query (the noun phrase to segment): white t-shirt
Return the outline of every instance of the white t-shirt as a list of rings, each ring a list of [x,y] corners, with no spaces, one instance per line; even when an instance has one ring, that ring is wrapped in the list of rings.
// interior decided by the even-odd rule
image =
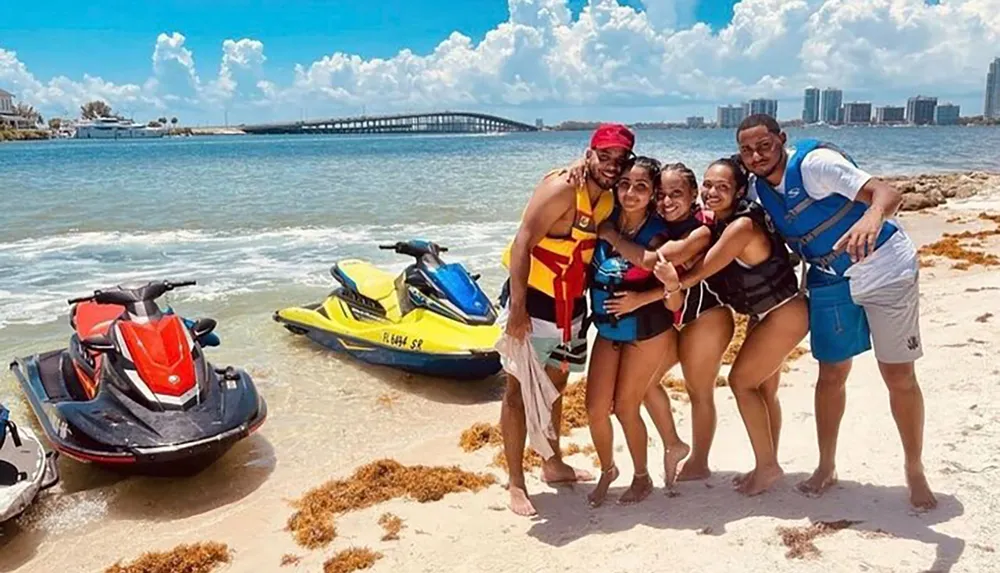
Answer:
[[[905,279],[913,280],[919,268],[916,248],[897,219],[890,219],[900,228],[886,242],[862,261],[851,266],[844,274],[849,277],[852,296],[856,297],[888,284]],[[871,175],[853,165],[839,153],[830,149],[817,149],[806,156],[801,165],[802,182],[807,194],[815,200],[820,200],[837,193],[853,201]],[[785,176],[775,190],[781,194],[785,193]],[[754,186],[750,186],[752,199],[759,201]]]

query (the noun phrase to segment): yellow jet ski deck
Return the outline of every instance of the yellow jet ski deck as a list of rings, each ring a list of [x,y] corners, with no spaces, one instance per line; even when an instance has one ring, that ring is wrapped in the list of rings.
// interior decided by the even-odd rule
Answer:
[[[438,257],[441,247],[422,241],[410,241],[392,246],[397,252],[414,256],[418,260],[397,277],[365,261],[354,259],[340,261],[332,267],[331,273],[342,285],[321,302],[301,307],[291,307],[277,311],[273,317],[291,332],[305,335],[313,341],[337,351],[345,352],[367,362],[395,367],[410,372],[459,379],[480,379],[494,374],[500,370],[499,355],[493,347],[500,335],[495,310],[473,279],[460,264],[445,265]]]

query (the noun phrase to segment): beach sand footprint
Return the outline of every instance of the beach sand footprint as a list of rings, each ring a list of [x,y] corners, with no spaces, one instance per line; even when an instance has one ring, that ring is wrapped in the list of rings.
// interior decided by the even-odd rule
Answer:
[[[710,488],[700,484],[677,488],[683,494],[675,498],[652,496],[640,505],[628,509],[600,512],[597,520],[588,520],[589,511],[581,494],[540,492],[532,496],[540,516],[528,528],[528,535],[549,546],[562,547],[593,535],[601,536],[629,531],[640,525],[665,532],[688,531],[698,535],[721,537],[727,535],[727,525],[752,517],[769,517],[780,521],[779,526],[799,526],[795,521],[808,520],[813,523],[846,520],[857,523],[852,529],[881,533],[934,546],[936,555],[933,562],[920,569],[941,572],[948,572],[966,550],[966,540],[932,530],[931,525],[943,523],[964,514],[965,508],[956,496],[936,491],[939,506],[933,511],[917,513],[909,507],[907,489],[902,486],[886,486],[842,480],[822,497],[810,498],[796,492],[793,485],[809,475],[804,473],[788,473],[780,484],[764,496],[748,498],[718,484],[729,480],[733,473],[719,471],[711,479],[717,486]],[[662,542],[668,546],[675,542],[679,551],[684,543],[682,538],[665,535]]]

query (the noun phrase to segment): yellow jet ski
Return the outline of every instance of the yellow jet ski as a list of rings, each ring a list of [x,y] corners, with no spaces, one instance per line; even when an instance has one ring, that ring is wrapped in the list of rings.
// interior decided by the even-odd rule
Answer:
[[[339,261],[331,269],[331,274],[341,284],[324,301],[306,306],[285,308],[274,313],[273,319],[295,334],[303,335],[324,346],[370,363],[394,367],[413,373],[464,380],[482,379],[497,373],[501,367],[498,352],[493,348],[501,333],[496,310],[477,283],[478,276],[471,276],[460,263],[444,264],[439,255],[448,249],[429,241],[412,240],[378,247],[417,259],[396,277],[363,260],[351,259]]]

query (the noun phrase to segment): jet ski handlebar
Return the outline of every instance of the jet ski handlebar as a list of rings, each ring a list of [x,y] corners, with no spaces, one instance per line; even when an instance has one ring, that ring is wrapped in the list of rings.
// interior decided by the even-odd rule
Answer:
[[[92,295],[69,299],[68,304],[73,304],[90,301],[107,304],[117,304],[124,305],[154,300],[166,293],[177,288],[196,285],[196,280],[178,282],[164,281],[153,281],[134,289],[118,286],[105,290],[95,290]]]
[[[448,248],[439,246],[435,243],[428,241],[415,241],[401,242],[403,241],[393,244],[379,245],[379,249],[384,250],[392,250],[397,253],[411,256],[419,258],[426,254],[435,254],[447,252]]]

